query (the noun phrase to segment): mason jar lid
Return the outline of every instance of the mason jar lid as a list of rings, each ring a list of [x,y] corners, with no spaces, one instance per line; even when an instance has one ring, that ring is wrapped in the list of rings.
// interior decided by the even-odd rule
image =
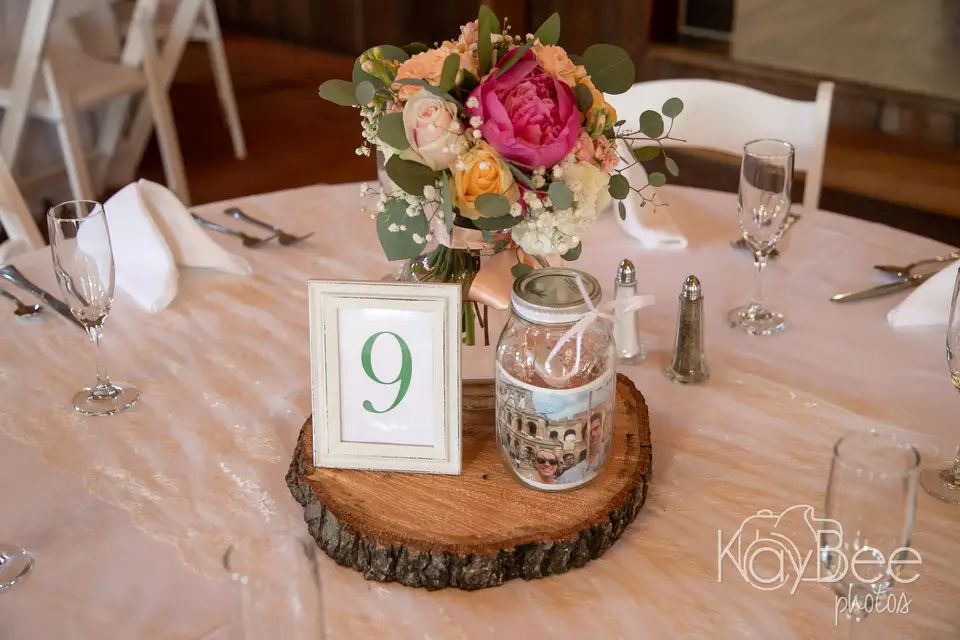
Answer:
[[[516,279],[514,283],[511,298],[511,304],[514,312],[527,321],[540,324],[567,324],[576,322],[590,310],[576,283],[576,276],[580,277],[586,291],[595,307],[600,304],[602,294],[599,282],[591,275],[575,269],[550,267],[535,269]]]

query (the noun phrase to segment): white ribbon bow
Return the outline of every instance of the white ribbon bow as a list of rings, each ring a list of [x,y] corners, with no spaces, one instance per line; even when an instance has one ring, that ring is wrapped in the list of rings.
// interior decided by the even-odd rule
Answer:
[[[574,279],[578,289],[589,310],[561,337],[550,352],[542,365],[535,363],[535,369],[546,383],[554,387],[563,386],[579,372],[583,337],[588,327],[599,318],[614,321],[617,317],[654,304],[656,298],[651,294],[647,294],[612,300],[601,305],[602,311],[594,305],[579,275],[575,274]],[[575,335],[576,339],[576,359],[571,373],[561,376],[554,376],[548,372],[551,363],[565,344]]]

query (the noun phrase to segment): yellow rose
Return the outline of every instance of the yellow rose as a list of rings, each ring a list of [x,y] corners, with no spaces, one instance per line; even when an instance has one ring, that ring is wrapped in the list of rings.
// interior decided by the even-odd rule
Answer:
[[[576,64],[570,60],[565,50],[558,46],[552,45],[538,45],[532,46],[531,50],[541,68],[549,75],[554,78],[562,81],[572,88],[587,75],[584,67]]]
[[[453,192],[454,204],[463,216],[472,219],[486,217],[474,207],[477,198],[484,194],[501,194],[513,203],[519,200],[519,190],[508,167],[486,143],[481,143],[462,156],[458,164],[463,170],[456,167],[452,168],[453,180]]]
[[[589,133],[594,137],[601,134],[603,130],[611,126],[617,121],[617,115],[616,111],[610,104],[606,102],[603,93],[596,88],[589,77],[585,77],[578,83],[587,87],[591,93],[592,99],[592,105],[584,115],[584,120],[585,126]]]

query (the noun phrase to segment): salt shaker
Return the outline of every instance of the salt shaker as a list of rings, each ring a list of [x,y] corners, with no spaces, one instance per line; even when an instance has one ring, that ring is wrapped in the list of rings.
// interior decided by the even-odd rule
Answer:
[[[703,383],[710,377],[703,352],[703,297],[700,281],[692,274],[685,281],[679,298],[680,302],[679,318],[677,331],[675,353],[672,361],[665,371],[665,375],[672,380],[682,383]]]
[[[638,364],[644,360],[645,356],[643,348],[639,338],[636,315],[636,310],[616,315],[614,331],[618,358],[618,363],[627,365]],[[617,300],[637,296],[637,287],[635,267],[629,259],[624,259],[619,265],[615,281],[615,293],[614,298]]]

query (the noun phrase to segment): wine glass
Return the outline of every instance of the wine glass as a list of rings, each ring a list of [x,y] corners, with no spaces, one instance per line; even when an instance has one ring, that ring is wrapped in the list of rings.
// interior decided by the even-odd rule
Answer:
[[[303,536],[276,535],[239,541],[228,548],[224,556],[223,563],[236,591],[240,614],[231,620],[231,637],[237,640],[261,640],[265,638],[282,638],[286,640],[323,640],[325,633],[322,599],[317,561],[317,544],[313,539]]]
[[[824,581],[831,583],[837,597],[846,599],[845,612],[850,622],[851,637],[879,597],[886,593],[895,582],[911,582],[914,576],[903,576],[906,563],[918,564],[919,555],[909,548],[913,531],[921,458],[913,445],[890,436],[870,432],[843,437],[834,446],[825,500],[824,519],[826,523],[820,533],[820,557],[827,574]]]
[[[73,315],[86,329],[95,347],[97,366],[97,380],[95,384],[84,388],[73,396],[73,406],[80,413],[97,416],[114,414],[133,406],[139,398],[140,391],[130,383],[111,381],[107,373],[105,361],[100,352],[104,324],[110,311],[114,293],[114,263],[110,235],[106,216],[102,204],[91,201],[69,201],[50,208],[47,217],[51,249],[57,280],[61,291]]]
[[[18,546],[0,543],[0,592],[12,587],[22,580],[32,569],[34,562],[33,556],[26,550]]]
[[[742,160],[738,200],[738,211],[741,230],[744,239],[753,251],[756,268],[755,295],[748,305],[734,309],[727,314],[727,320],[731,327],[755,335],[767,336],[782,331],[786,326],[782,315],[767,308],[762,301],[762,272],[769,256],[784,233],[790,207],[795,150],[791,144],[783,141],[762,138],[745,144]]]
[[[942,501],[955,505],[960,505],[960,448],[952,464],[946,467],[930,468],[925,469],[921,475],[921,485],[929,494]],[[947,362],[953,384],[960,391],[960,309],[958,309],[958,297],[960,297],[960,271],[958,271],[953,293],[946,337],[946,348]]]

